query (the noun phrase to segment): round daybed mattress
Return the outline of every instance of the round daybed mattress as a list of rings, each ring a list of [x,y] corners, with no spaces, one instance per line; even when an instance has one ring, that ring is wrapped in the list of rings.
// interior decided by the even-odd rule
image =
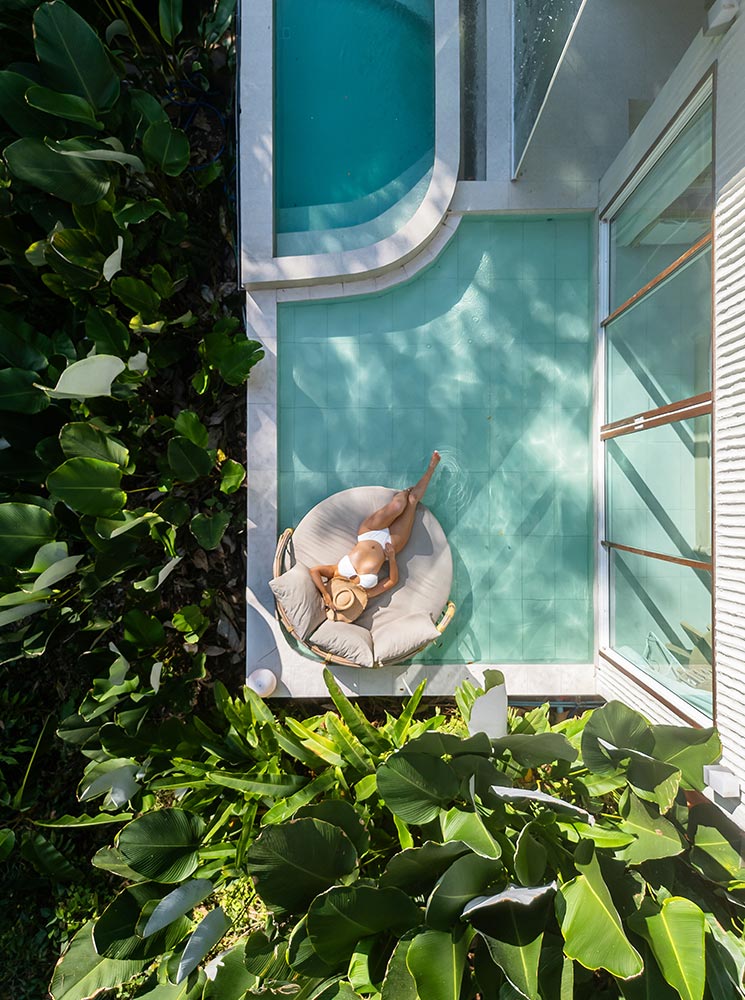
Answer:
[[[454,606],[448,603],[453,574],[451,551],[442,527],[429,509],[419,504],[411,536],[405,548],[398,556],[399,582],[391,591],[371,601],[363,613],[351,627],[368,630],[381,649],[388,646],[381,637],[427,616],[440,634],[452,618]],[[389,501],[397,491],[380,486],[367,486],[344,490],[322,501],[308,512],[294,531],[285,531],[280,539],[275,560],[275,578],[297,564],[308,566],[337,563],[356,543],[358,527],[364,519]],[[316,653],[335,662],[350,662],[346,657],[327,656],[327,650],[319,644],[318,636],[340,626],[338,622],[323,624],[316,634],[299,636],[290,621],[290,629]],[[374,656],[376,664],[398,662],[409,657],[423,646],[412,628],[412,646],[401,655],[389,658]],[[277,590],[273,586],[281,620],[288,625]],[[385,577],[388,564],[384,564],[381,578]]]

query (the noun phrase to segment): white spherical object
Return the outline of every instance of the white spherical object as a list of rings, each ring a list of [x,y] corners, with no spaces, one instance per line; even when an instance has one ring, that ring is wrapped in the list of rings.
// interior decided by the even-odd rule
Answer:
[[[270,696],[276,688],[277,684],[277,679],[275,674],[270,669],[262,668],[254,671],[247,677],[247,685],[256,693],[263,698]]]

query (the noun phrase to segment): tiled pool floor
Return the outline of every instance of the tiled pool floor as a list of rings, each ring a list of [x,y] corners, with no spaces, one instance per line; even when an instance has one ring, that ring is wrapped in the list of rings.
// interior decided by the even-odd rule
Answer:
[[[454,555],[456,617],[442,640],[421,657],[428,663],[585,663],[591,660],[592,627],[591,467],[591,222],[589,218],[507,219],[468,217],[435,263],[408,283],[381,294],[339,300],[281,303],[278,312],[278,398],[279,528],[296,524],[311,506],[335,491],[359,484],[408,485],[419,476],[433,447],[444,456],[426,500],[447,531]]]

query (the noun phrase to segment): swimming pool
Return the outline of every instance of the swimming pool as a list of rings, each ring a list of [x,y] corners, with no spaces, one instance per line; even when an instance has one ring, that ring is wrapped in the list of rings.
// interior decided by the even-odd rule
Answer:
[[[332,492],[359,484],[408,485],[418,477],[434,447],[444,455],[426,500],[447,531],[454,555],[456,617],[441,641],[421,656],[429,663],[586,663],[592,660],[593,616],[592,591],[593,566],[591,460],[591,222],[589,218],[528,219],[468,217],[432,266],[405,284],[380,294],[321,302],[280,303],[278,315],[279,439],[279,527],[294,526],[311,506]]]
[[[277,255],[329,252],[364,247],[396,232],[415,211],[426,193],[434,160],[434,71],[433,0],[275,0],[275,218]]]

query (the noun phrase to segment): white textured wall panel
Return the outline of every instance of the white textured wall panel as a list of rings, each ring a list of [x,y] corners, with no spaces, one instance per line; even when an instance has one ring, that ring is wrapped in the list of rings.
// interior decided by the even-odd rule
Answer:
[[[718,54],[716,98],[716,185],[714,274],[715,290],[715,441],[714,445],[716,586],[715,591],[716,720],[724,745],[723,761],[745,782],[745,197],[745,18],[742,13],[725,37]]]

